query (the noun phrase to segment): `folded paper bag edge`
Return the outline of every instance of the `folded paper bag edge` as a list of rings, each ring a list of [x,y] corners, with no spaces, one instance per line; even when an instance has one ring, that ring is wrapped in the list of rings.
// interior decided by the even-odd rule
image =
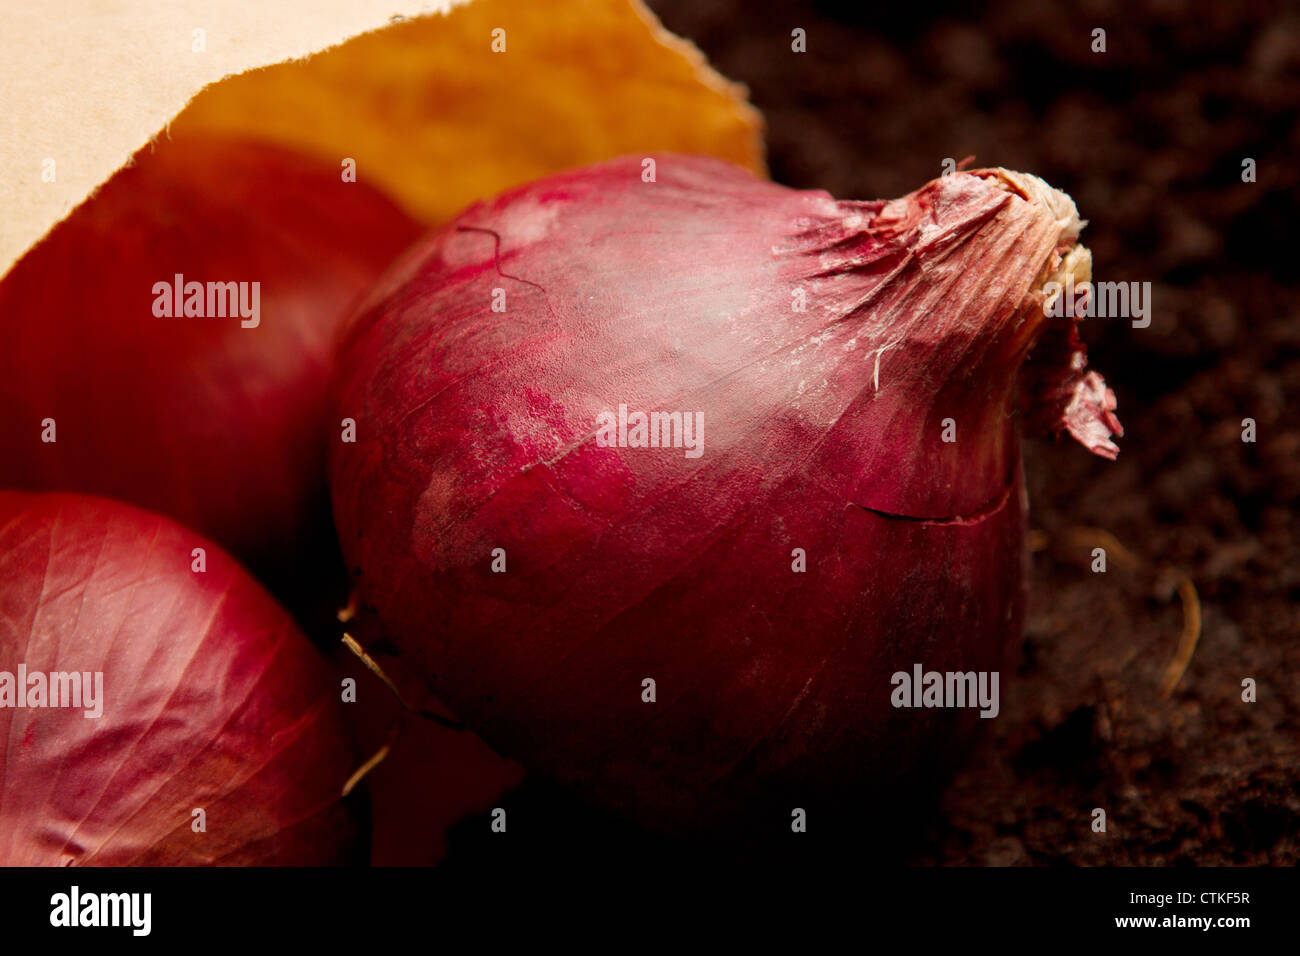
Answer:
[[[130,160],[204,89],[233,75],[316,54],[389,25],[395,18],[442,14],[469,0],[285,0],[270,5],[263,0],[176,0],[166,5],[130,0],[88,16],[84,0],[46,0],[40,5],[17,4],[5,10],[0,53],[0,99],[8,108],[12,135],[0,138],[0,210],[0,275]]]

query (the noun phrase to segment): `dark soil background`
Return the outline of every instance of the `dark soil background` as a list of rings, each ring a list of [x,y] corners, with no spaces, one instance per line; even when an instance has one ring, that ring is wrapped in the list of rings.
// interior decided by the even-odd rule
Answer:
[[[1074,444],[1025,443],[1033,528],[1041,529],[1021,671],[1003,693],[1004,709],[932,815],[904,834],[901,857],[909,862],[947,864],[1294,864],[1300,860],[1300,565],[1296,508],[1300,490],[1300,317],[1295,225],[1300,215],[1300,13],[1295,5],[1151,2],[835,5],[734,0],[649,0],[668,28],[697,42],[720,72],[745,83],[767,120],[770,171],[775,181],[857,199],[900,196],[940,174],[944,157],[1032,172],[1071,194],[1089,225],[1082,238],[1094,253],[1094,279],[1153,282],[1152,323],[1144,330],[1116,318],[1083,323],[1090,361],[1116,391],[1126,432],[1115,464],[1094,458]],[[1183,615],[1174,587],[1177,570],[1189,575],[1199,593],[1204,627],[1191,664],[1170,696],[1161,695],[1160,679],[1178,647]],[[1091,548],[1103,541],[1084,527],[1110,532],[1143,562],[1141,570],[1123,570],[1112,554],[1106,575],[1089,570]],[[791,53],[791,30],[806,30],[807,53]],[[1107,810],[1107,833],[1091,831],[1094,807]],[[1258,702],[1242,702],[1242,680],[1257,681]],[[1257,182],[1242,183],[1242,160],[1257,161]],[[1092,53],[1092,30],[1106,29],[1106,53]],[[1257,442],[1242,442],[1243,418],[1257,422]]]

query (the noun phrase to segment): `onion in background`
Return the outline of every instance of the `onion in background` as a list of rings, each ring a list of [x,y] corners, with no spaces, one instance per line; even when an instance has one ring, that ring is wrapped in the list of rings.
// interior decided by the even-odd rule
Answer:
[[[210,542],[164,518],[107,500],[77,495],[0,492],[0,672],[102,672],[102,716],[86,718],[83,708],[0,706],[0,865],[317,865],[351,861],[358,831],[340,794],[357,761],[343,721],[338,682],[290,618],[245,571]],[[206,572],[192,571],[194,548],[206,549]],[[205,832],[194,831],[196,809],[204,810]]]
[[[168,515],[228,547],[242,560],[274,578],[320,544],[319,524],[329,528],[324,485],[323,405],[337,323],[351,302],[420,230],[385,196],[362,182],[343,182],[339,167],[268,144],[229,138],[153,143],[22,258],[0,284],[0,314],[6,346],[0,353],[0,484],[32,490],[66,490],[109,495]],[[155,316],[155,283],[173,283],[176,273],[187,282],[260,282],[260,323],[246,329],[236,317]],[[43,441],[46,419],[54,420],[54,442]]]

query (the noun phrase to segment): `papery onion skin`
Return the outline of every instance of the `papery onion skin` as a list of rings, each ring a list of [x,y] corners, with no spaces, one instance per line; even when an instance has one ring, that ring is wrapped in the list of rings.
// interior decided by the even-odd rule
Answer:
[[[421,243],[388,275],[349,328],[332,391],[334,414],[357,419],[357,443],[331,446],[331,488],[340,540],[367,611],[440,697],[500,751],[654,827],[693,827],[760,806],[777,813],[889,781],[959,744],[976,711],[897,709],[889,701],[895,671],[1007,671],[1021,632],[1025,574],[1025,507],[1012,411],[1017,370],[1043,325],[1041,286],[1082,227],[1070,201],[1033,178],[996,169],[954,174],[894,202],[845,202],[764,182],[715,159],[657,156],[657,182],[642,180],[643,162],[633,156],[529,185],[473,207]],[[704,455],[693,461],[680,450],[598,446],[597,416],[622,404],[637,410],[704,412]],[[658,702],[642,702],[643,679],[656,681]],[[494,289],[506,290],[506,312],[492,312]],[[491,571],[496,548],[505,549],[506,573]],[[795,548],[806,553],[807,571],[792,571]]]
[[[106,499],[77,495],[0,492],[0,670],[103,672],[102,716],[88,719],[81,708],[0,707],[0,865],[320,865],[354,861],[358,843],[353,811],[339,797],[358,761],[343,721],[340,691],[321,658],[285,612],[241,567],[207,540],[167,519]],[[192,571],[192,549],[206,548],[206,573]],[[194,809],[204,809],[206,832],[195,832]]]
[[[324,400],[336,330],[351,303],[421,230],[391,200],[363,182],[343,182],[337,166],[278,147],[248,140],[196,139],[153,143],[38,244],[0,282],[0,316],[6,339],[0,354],[0,485],[36,490],[68,490],[107,495],[164,513],[218,541],[253,566],[274,566],[296,551],[312,522],[329,513],[324,482]],[[238,317],[156,317],[154,283],[172,281],[179,272],[187,282],[260,282],[260,325],[244,329]],[[54,419],[57,442],[42,441],[45,419]]]

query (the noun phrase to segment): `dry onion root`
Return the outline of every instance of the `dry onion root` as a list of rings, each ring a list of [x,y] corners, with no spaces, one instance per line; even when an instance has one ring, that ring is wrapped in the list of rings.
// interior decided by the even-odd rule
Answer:
[[[1178,643],[1174,653],[1164,669],[1160,684],[1162,696],[1169,697],[1184,675],[1198,644],[1201,631],[1201,610],[1198,594],[1190,575],[1181,569],[1166,569],[1173,577],[1175,591],[1179,597],[1182,609],[1182,624]],[[1077,527],[1068,529],[1060,536],[1067,545],[1092,552],[1095,548],[1102,548],[1109,561],[1113,561],[1124,570],[1134,571],[1151,566],[1128,548],[1110,532],[1099,528]],[[1044,531],[1031,532],[1031,550],[1043,550],[1051,539]]]

